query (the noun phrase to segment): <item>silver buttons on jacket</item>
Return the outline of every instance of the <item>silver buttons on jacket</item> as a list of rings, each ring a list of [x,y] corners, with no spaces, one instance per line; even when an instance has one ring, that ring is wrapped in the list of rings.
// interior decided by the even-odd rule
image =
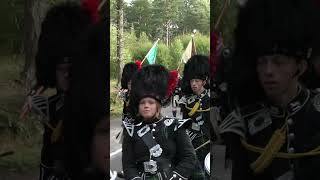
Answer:
[[[288,153],[294,153],[295,151],[296,150],[292,147],[291,147],[289,148],[288,149]]]
[[[293,133],[289,133],[288,137],[290,141],[291,139],[291,141],[294,140],[295,136],[295,134]]]

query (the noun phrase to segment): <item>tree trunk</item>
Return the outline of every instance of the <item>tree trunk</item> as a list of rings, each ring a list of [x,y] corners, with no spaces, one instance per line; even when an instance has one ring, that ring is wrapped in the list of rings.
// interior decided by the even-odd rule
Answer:
[[[36,58],[38,39],[40,34],[41,28],[41,23],[43,18],[44,18],[48,5],[47,3],[41,0],[26,0],[25,2],[24,13],[24,17],[25,37],[24,41],[25,57],[25,62],[23,70],[20,75],[24,78],[25,78],[25,82],[26,90],[29,91],[35,83],[36,78],[35,75],[35,56]]]
[[[27,0],[25,1],[24,12],[24,17],[25,37],[24,41],[25,57],[25,62],[23,70],[20,75],[25,78],[26,78],[25,81],[27,90],[31,89],[33,78],[34,80],[34,62],[36,51],[35,42],[36,44],[35,29],[34,24],[33,9],[35,4],[35,0]]]
[[[124,47],[123,36],[123,16],[124,18],[123,11],[123,0],[117,0],[117,86],[119,86],[121,79],[122,72],[123,66],[123,51]]]

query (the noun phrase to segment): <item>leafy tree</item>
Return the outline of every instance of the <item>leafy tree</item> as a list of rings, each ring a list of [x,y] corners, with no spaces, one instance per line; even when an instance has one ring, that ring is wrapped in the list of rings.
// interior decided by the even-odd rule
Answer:
[[[202,0],[185,0],[185,4],[184,17],[183,15],[184,20],[183,22],[184,32],[185,32],[189,33],[193,31],[193,29],[197,29],[199,31],[204,34],[208,34],[210,30],[210,6],[208,1]]]
[[[172,60],[169,62],[168,63],[168,67],[170,67],[170,69],[174,69],[178,68],[181,58],[182,54],[184,50],[183,45],[181,39],[177,38],[175,38],[172,43],[170,47],[170,55]]]
[[[124,16],[123,11],[124,1],[122,0],[117,0],[116,6],[117,12],[117,50],[117,64],[116,64],[118,76],[117,74],[117,85],[119,85],[121,80],[122,70],[124,65],[123,64],[123,55],[124,45],[123,30],[124,22],[123,20]]]
[[[149,23],[151,19],[151,15],[150,17],[152,11],[151,7],[151,3],[147,0],[135,0],[137,1],[132,1],[130,5],[125,8],[126,12],[126,22],[127,20],[126,27],[129,28],[134,28],[136,32],[136,36],[139,37],[140,37],[141,33],[144,32],[150,37],[151,33],[151,29],[149,27],[150,24]]]

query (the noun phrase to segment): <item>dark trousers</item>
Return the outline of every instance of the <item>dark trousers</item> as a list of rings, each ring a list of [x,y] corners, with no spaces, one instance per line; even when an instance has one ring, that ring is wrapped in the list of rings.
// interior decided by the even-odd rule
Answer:
[[[56,168],[54,167],[49,167],[41,163],[40,166],[40,171],[39,180],[69,180],[68,176],[65,174],[59,174],[56,172]]]

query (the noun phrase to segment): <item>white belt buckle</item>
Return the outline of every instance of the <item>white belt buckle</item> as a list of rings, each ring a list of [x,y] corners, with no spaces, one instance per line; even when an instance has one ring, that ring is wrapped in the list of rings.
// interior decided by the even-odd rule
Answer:
[[[144,162],[144,171],[148,173],[155,174],[156,174],[157,170],[157,165],[156,161],[150,160],[151,161]]]
[[[192,125],[192,129],[196,131],[200,131],[200,125],[198,125],[198,124],[193,122]]]

